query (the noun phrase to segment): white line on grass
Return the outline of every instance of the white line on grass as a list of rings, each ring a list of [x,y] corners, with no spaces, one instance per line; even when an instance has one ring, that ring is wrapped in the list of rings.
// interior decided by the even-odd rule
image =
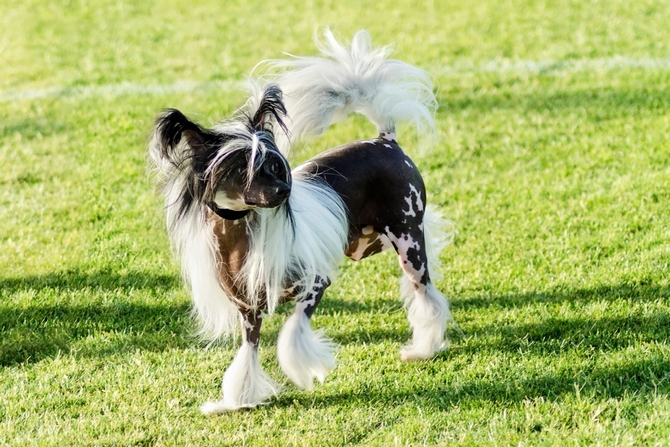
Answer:
[[[149,95],[154,96],[168,94],[212,90],[231,91],[241,85],[241,81],[227,81],[204,82],[180,81],[169,84],[137,84],[125,82],[123,83],[92,86],[58,87],[40,89],[24,90],[8,90],[0,93],[0,102],[6,102],[39,99],[58,98],[116,97],[126,95]]]
[[[456,62],[450,65],[440,65],[427,70],[436,75],[455,77],[468,74],[489,73],[511,73],[556,74],[571,72],[602,72],[625,69],[650,70],[670,70],[670,58],[632,58],[616,56],[609,58],[583,59],[545,61],[497,59],[478,63],[466,60]],[[228,80],[209,82],[180,81],[170,84],[144,84],[124,83],[95,86],[58,87],[39,89],[0,91],[0,102],[9,102],[39,99],[58,98],[116,97],[126,95],[158,95],[212,90],[231,91],[239,88],[241,81]]]
[[[512,72],[531,73],[547,73],[578,72],[582,71],[589,72],[602,72],[625,69],[658,70],[665,70],[670,69],[670,58],[641,58],[637,59],[619,56],[608,58],[560,60],[548,60],[544,61],[497,59],[480,63],[475,63],[471,61],[461,61],[451,65],[441,66],[432,72],[444,75],[457,75],[471,73],[508,73]]]

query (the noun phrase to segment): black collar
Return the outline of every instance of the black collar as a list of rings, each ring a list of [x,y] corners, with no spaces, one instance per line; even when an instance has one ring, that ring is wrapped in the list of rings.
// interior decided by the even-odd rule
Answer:
[[[250,209],[238,211],[234,210],[220,208],[214,203],[207,204],[211,210],[220,217],[226,220],[237,220],[245,217],[250,211]]]

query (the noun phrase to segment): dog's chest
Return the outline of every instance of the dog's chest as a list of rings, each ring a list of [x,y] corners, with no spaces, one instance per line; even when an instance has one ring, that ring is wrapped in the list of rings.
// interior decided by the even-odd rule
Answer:
[[[233,220],[226,220],[221,218],[210,212],[208,216],[209,223],[213,226],[213,233],[216,239],[217,253],[217,265],[220,279],[226,289],[230,292],[235,293],[237,288],[234,280],[238,275],[243,266],[248,248],[248,244],[249,240],[247,232],[247,227],[245,219]]]

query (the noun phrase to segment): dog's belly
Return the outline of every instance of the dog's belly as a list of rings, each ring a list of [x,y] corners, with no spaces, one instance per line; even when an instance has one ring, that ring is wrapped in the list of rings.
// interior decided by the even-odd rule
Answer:
[[[391,241],[384,235],[375,231],[371,225],[369,225],[362,228],[360,236],[351,242],[345,251],[345,255],[353,260],[357,261],[381,252],[392,247]]]

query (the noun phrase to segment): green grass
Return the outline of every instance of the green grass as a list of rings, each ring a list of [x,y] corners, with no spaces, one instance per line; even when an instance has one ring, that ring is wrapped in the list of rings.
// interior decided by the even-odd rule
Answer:
[[[0,314],[0,444],[5,445],[562,445],[670,445],[670,68],[669,3],[657,1],[432,1],[313,1],[276,4],[254,1],[62,2],[8,0],[0,5]],[[314,31],[326,25],[348,40],[357,29],[368,28],[377,44],[395,44],[396,56],[432,71],[439,86],[439,144],[428,154],[418,150],[409,131],[399,137],[424,174],[431,200],[458,224],[457,243],[443,253],[444,279],[437,284],[449,297],[461,332],[451,328],[451,348],[428,362],[402,363],[397,352],[410,334],[396,291],[399,269],[389,253],[358,263],[346,262],[313,320],[341,345],[336,370],[314,391],[301,391],[288,384],[286,392],[263,408],[215,417],[202,417],[197,406],[218,396],[221,376],[236,350],[230,341],[207,349],[194,336],[188,299],[167,242],[161,202],[145,169],[145,147],[153,119],[162,108],[176,107],[207,125],[225,116],[244,100],[242,93],[216,85],[242,79],[259,60],[287,53],[312,54]],[[370,124],[351,118],[295,156],[298,161],[319,150],[371,134]],[[264,327],[261,355],[265,369],[276,379],[285,382],[274,357],[275,339],[289,308],[284,308]],[[130,86],[170,85],[188,81],[200,87],[184,92],[132,93]]]

